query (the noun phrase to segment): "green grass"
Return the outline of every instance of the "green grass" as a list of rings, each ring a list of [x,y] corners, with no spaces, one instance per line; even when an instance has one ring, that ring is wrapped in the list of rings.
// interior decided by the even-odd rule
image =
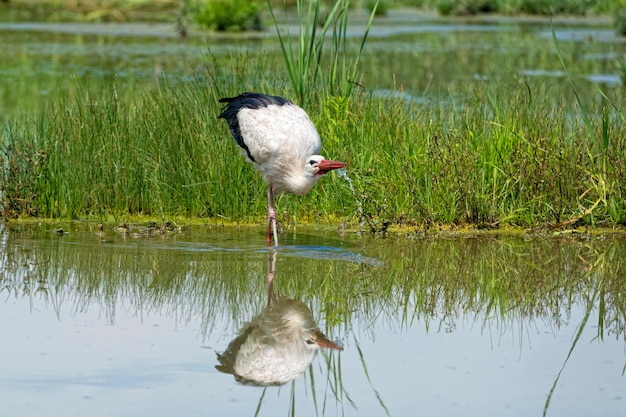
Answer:
[[[374,4],[357,52],[349,58],[351,51],[347,41],[348,20],[350,9],[349,0],[339,0],[323,15],[321,3],[296,1],[296,18],[299,23],[297,37],[281,29],[281,21],[275,13],[271,1],[267,1],[268,6],[276,29],[285,66],[297,100],[301,104],[305,104],[315,91],[322,88],[327,96],[349,96],[354,86],[358,84],[358,64],[375,15],[378,3]],[[328,42],[327,37],[330,31],[332,35],[332,42]],[[287,15],[287,9],[283,10]]]
[[[438,224],[467,225],[489,228],[507,226],[559,228],[586,225],[613,227],[626,224],[626,119],[620,97],[609,97],[598,89],[598,100],[581,100],[573,80],[568,77],[574,100],[568,101],[543,82],[515,76],[491,83],[473,84],[438,106],[425,106],[392,93],[386,96],[373,95],[363,88],[356,89],[357,65],[367,34],[356,44],[357,52],[352,59],[343,58],[349,47],[346,43],[348,4],[340,1],[320,35],[317,31],[320,10],[311,8],[299,15],[304,21],[296,38],[280,37],[285,68],[278,68],[258,56],[243,54],[219,60],[208,58],[205,72],[192,79],[165,77],[155,83],[153,89],[118,88],[114,80],[84,90],[80,84],[41,112],[10,121],[2,133],[0,199],[3,217],[84,218],[125,218],[138,215],[164,219],[172,217],[200,218],[206,221],[257,222],[265,217],[265,185],[251,166],[245,163],[221,119],[219,98],[248,90],[266,91],[295,98],[309,113],[324,140],[324,156],[346,161],[353,187],[335,174],[328,175],[306,197],[282,196],[277,204],[280,219],[286,224],[345,221],[350,226],[366,225],[372,232],[383,232],[394,226],[427,228]],[[332,37],[320,36],[332,28]]]
[[[194,17],[196,22],[200,27],[211,30],[234,32],[250,30],[261,30],[262,26],[260,16],[261,6],[262,4],[260,0],[194,0],[186,2],[185,6],[189,8]]]
[[[528,227],[568,221],[600,201],[579,223],[610,227],[626,223],[626,132],[623,112],[606,101],[587,111],[590,116],[586,122],[579,115],[576,102],[555,104],[550,90],[530,84],[522,90],[508,85],[478,87],[465,102],[431,109],[399,98],[374,96],[364,93],[347,96],[319,96],[306,108],[324,139],[324,155],[345,161],[357,195],[351,192],[347,182],[333,174],[325,177],[306,197],[284,196],[278,200],[279,218],[286,223],[344,221],[357,225],[362,217],[377,232],[391,225],[426,226],[435,224],[514,225]],[[216,118],[220,111],[219,97],[246,89],[269,90],[288,96],[290,92],[273,84],[244,82],[231,76],[230,82],[217,71],[211,75],[221,88],[207,85],[207,78],[161,85],[158,90],[124,97],[112,88],[97,95],[86,94],[63,97],[46,112],[10,123],[3,133],[2,209],[4,217],[31,216],[50,218],[98,218],[143,215],[165,218],[171,216],[238,221],[260,221],[265,215],[265,184],[249,164],[245,163],[223,122]]]
[[[392,225],[427,227],[434,224],[513,225],[528,227],[565,222],[601,202],[578,222],[611,227],[626,223],[626,143],[624,112],[606,99],[581,113],[578,103],[554,101],[556,93],[541,83],[519,86],[519,79],[504,83],[476,87],[465,100],[434,108],[392,97],[378,97],[359,91],[343,97],[319,92],[311,96],[307,109],[324,139],[325,156],[347,161],[356,192],[354,196],[346,182],[330,174],[306,197],[283,196],[278,203],[280,219],[287,223],[343,220],[355,225],[363,219],[372,230],[381,231]],[[151,91],[119,91],[109,84],[97,94],[77,89],[77,93],[61,97],[46,111],[13,121],[3,132],[2,208],[4,217],[31,216],[50,218],[101,218],[143,215],[164,218],[175,216],[233,221],[260,221],[265,215],[265,185],[251,166],[245,163],[224,124],[216,118],[220,111],[219,98],[248,89],[273,92],[289,96],[293,94],[262,61],[248,62],[244,56],[231,59],[242,70],[235,72],[213,62],[206,75],[191,81],[172,80]]]

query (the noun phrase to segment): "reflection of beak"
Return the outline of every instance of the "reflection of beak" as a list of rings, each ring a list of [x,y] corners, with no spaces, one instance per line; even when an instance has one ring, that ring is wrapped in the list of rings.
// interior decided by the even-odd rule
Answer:
[[[338,169],[347,167],[346,166],[344,162],[328,160],[323,160],[318,163],[318,175],[322,175],[332,170]]]
[[[313,332],[315,336],[316,343],[322,348],[326,348],[343,351],[343,347],[327,339],[327,337],[322,333],[318,330],[314,330]]]

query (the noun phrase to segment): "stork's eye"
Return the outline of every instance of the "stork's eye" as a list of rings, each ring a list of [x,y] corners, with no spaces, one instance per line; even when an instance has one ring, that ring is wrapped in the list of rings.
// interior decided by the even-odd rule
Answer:
[[[315,160],[310,160],[308,163],[312,166],[316,164],[318,162]]]
[[[310,339],[308,339],[304,341],[309,345],[311,345],[315,344],[315,341]]]

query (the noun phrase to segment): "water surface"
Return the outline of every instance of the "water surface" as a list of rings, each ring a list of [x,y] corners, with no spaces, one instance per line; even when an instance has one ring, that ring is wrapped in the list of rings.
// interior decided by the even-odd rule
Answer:
[[[615,34],[610,22],[599,20],[555,21],[555,33],[566,69],[561,65],[549,19],[518,19],[496,18],[484,20],[443,19],[402,9],[375,20],[360,62],[361,83],[366,90],[384,95],[399,94],[432,105],[454,101],[461,103],[475,94],[484,94],[487,85],[499,85],[511,94],[530,94],[529,98],[547,96],[558,106],[576,101],[568,78],[570,74],[583,102],[590,105],[602,100],[603,93],[618,107],[623,102],[626,41]],[[106,24],[17,22],[0,24],[0,62],[0,121],[45,109],[50,100],[69,92],[81,94],[115,83],[120,95],[157,88],[166,79],[169,84],[205,77],[207,85],[216,81],[207,76],[207,65],[224,66],[228,77],[241,73],[258,58],[264,63],[249,72],[273,82],[276,78],[288,81],[274,28],[258,33],[230,36],[196,33],[187,39],[178,39],[174,26],[166,24],[111,23]],[[366,14],[354,13],[348,31],[348,54],[356,52],[365,31]],[[284,34],[297,34],[297,27],[288,21],[280,26]]]
[[[0,325],[4,334],[0,359],[0,401],[4,413],[11,416],[62,415],[202,415],[296,415],[413,416],[419,414],[438,416],[541,416],[550,396],[546,416],[623,416],[626,389],[625,276],[626,240],[619,236],[517,237],[491,236],[438,239],[423,235],[405,239],[379,239],[329,230],[300,230],[280,236],[284,246],[273,252],[264,246],[264,228],[234,228],[198,226],[175,232],[149,233],[138,227],[133,234],[118,234],[110,225],[100,232],[95,224],[71,224],[30,226],[4,225],[0,232]],[[238,384],[232,375],[217,372],[217,354],[222,352],[244,324],[265,308],[267,275],[275,252],[274,291],[280,295],[306,303],[323,333],[344,346],[344,351],[321,350],[306,373],[282,387],[255,387]],[[60,226],[67,234],[56,233]]]

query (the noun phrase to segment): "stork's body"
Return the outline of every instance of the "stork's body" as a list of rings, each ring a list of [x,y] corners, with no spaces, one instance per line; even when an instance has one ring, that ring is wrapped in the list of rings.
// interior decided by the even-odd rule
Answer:
[[[262,385],[281,385],[294,379],[303,373],[312,362],[319,348],[328,348],[336,350],[343,350],[341,346],[329,340],[318,328],[308,306],[297,300],[274,298],[271,305],[245,325],[238,335],[229,345],[225,352],[218,354],[219,364],[216,368],[222,372],[233,374],[238,382],[245,384]]]
[[[321,148],[321,141],[318,133],[305,111],[285,98],[257,93],[244,93],[236,97],[220,99],[220,103],[227,103],[219,117],[226,120],[233,137],[241,149],[248,162],[252,163],[269,185],[268,194],[268,246],[271,240],[271,231],[273,231],[275,245],[278,245],[273,197],[275,192],[282,192],[303,195],[310,191],[323,174],[331,170],[345,167],[344,162],[330,161],[319,155]]]

